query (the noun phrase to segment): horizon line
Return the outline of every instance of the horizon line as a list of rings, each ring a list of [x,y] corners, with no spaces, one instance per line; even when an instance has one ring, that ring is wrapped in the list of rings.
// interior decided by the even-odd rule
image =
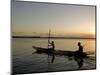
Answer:
[[[12,36],[12,38],[49,38],[53,39],[51,38],[58,39],[96,39],[96,37],[78,37],[80,36],[76,37],[75,36],[73,37],[71,36],[67,37],[69,36],[65,37],[58,37],[54,36],[50,37],[46,36],[48,37],[44,36]]]

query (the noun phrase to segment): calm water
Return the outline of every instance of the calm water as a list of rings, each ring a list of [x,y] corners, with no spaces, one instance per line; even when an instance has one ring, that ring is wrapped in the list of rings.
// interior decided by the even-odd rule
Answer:
[[[12,58],[13,68],[13,72],[17,74],[26,73],[32,73],[41,72],[56,71],[73,70],[77,70],[77,63],[73,60],[68,61],[70,60],[67,57],[63,56],[56,56],[55,60],[53,64],[49,64],[48,66],[47,55],[43,54],[31,54],[36,51],[32,48],[33,44],[35,46],[44,47],[48,48],[47,47],[48,40],[46,39],[42,39],[26,38],[13,38],[12,41]],[[78,49],[77,45],[77,41],[78,42],[80,41],[84,47],[84,51],[87,52],[89,51],[94,52],[94,54],[90,57],[92,57],[92,59],[88,59],[84,61],[84,64],[82,68],[80,69],[95,69],[95,44],[95,40],[91,39],[50,39],[53,40],[55,43],[56,49],[67,50],[69,50],[74,51]]]

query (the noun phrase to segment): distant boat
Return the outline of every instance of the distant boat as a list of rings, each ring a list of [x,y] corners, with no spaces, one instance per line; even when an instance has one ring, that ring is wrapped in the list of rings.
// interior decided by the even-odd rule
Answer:
[[[74,56],[74,55],[77,50],[73,51],[67,50],[54,50],[53,54],[54,53],[56,55],[62,56],[66,56],[70,57]],[[31,47],[33,48],[37,51],[34,52],[40,54],[42,53],[49,54],[52,53],[49,51],[52,51],[48,48],[44,48],[33,46]],[[87,55],[91,55],[95,53],[91,52],[83,52],[83,57],[85,58],[89,56]]]
[[[49,49],[50,37],[50,32],[52,31],[49,30],[48,43],[48,47],[46,48],[33,46],[31,47],[33,48],[37,51],[34,53],[39,53],[39,54],[43,53],[48,54],[52,54],[52,51],[50,47]],[[53,51],[54,55],[58,55],[62,56],[62,55],[71,57],[75,55],[75,53],[77,50],[72,51],[70,50],[55,50]],[[88,55],[95,54],[92,52],[83,52],[83,56],[84,58],[88,56]]]

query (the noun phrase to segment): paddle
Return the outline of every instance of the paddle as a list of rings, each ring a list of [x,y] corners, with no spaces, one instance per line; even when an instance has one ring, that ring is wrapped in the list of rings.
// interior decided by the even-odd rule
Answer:
[[[50,34],[51,30],[49,28],[48,40],[48,47],[49,49],[50,39]],[[48,55],[48,64],[49,62],[49,53]]]

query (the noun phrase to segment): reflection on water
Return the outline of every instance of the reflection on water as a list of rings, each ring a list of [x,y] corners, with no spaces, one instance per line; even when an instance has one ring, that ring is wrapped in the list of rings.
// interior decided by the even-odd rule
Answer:
[[[47,61],[47,55],[43,54],[33,54],[33,55],[31,54],[35,51],[32,47],[33,45],[36,46],[43,47],[47,47],[48,41],[47,39],[41,39],[25,38],[13,38],[12,41],[12,51],[13,67],[13,72],[16,73],[30,73],[39,72],[54,71],[70,70],[76,70],[77,68],[76,62],[74,60],[68,61],[67,57],[62,57],[64,56],[58,57],[56,57],[55,60],[54,64],[52,64],[48,66]],[[77,45],[77,41],[78,42],[80,41],[84,47],[84,51],[86,52],[88,51],[95,52],[95,40],[91,39],[50,39],[56,42],[55,43],[56,49],[66,50],[70,50],[74,51],[78,49]],[[92,59],[94,59],[94,60],[86,60],[82,69],[91,69],[95,68],[95,57],[94,58],[95,54],[94,56],[93,54]]]

